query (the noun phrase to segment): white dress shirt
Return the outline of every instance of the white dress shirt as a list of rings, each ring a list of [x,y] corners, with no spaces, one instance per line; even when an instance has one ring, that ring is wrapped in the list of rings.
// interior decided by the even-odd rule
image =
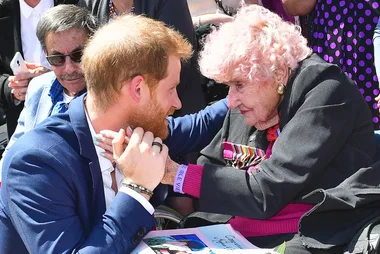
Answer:
[[[71,96],[67,95],[63,90],[62,94],[63,92],[63,102],[67,104],[69,104],[74,98],[74,96]]]
[[[94,144],[98,158],[103,180],[106,208],[108,208],[115,197],[117,193],[112,189],[112,181],[111,172],[116,169],[115,174],[116,182],[118,190],[130,196],[138,201],[150,214],[154,214],[154,209],[152,205],[145,198],[135,191],[127,187],[122,185],[123,177],[122,172],[116,167],[114,170],[112,163],[108,159],[104,158],[101,154],[105,152],[105,150],[99,147]],[[86,117],[93,141],[96,134],[88,115],[86,111]]]
[[[36,28],[39,21],[43,13],[54,6],[53,0],[41,0],[38,5],[34,8],[30,7],[24,0],[19,0],[20,6],[20,14],[21,34],[22,50],[23,48],[24,59],[28,62],[40,64],[47,68],[51,69],[42,50],[40,43],[36,35]]]

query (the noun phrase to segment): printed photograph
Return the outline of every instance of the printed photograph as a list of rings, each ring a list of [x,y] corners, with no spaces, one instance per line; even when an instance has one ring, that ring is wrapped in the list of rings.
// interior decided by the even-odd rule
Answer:
[[[186,235],[179,235],[165,236],[149,238],[142,240],[157,254],[188,254],[192,253],[201,254],[216,254],[212,250],[207,247],[207,245],[194,234],[190,234]]]

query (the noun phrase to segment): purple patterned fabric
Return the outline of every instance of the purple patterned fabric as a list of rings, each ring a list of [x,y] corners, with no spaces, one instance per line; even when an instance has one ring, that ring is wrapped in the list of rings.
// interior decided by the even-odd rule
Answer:
[[[379,0],[318,0],[314,10],[309,17],[308,31],[309,43],[312,49],[328,62],[337,64],[346,72],[349,77],[355,81],[368,104],[372,112],[375,129],[380,129],[380,119],[377,104],[374,99],[379,94],[378,79],[375,71],[372,38],[380,13],[380,7]]]

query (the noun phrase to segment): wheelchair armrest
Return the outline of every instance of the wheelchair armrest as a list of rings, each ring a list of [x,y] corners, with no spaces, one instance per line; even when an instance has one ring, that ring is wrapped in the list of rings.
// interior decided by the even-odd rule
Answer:
[[[380,224],[378,224],[373,227],[372,228],[370,232],[369,238],[370,244],[375,251],[376,253],[380,253]]]

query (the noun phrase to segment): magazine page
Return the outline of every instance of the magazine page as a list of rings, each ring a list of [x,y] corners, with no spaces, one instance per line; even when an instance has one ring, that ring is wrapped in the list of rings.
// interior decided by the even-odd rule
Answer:
[[[253,245],[238,233],[228,224],[221,224],[219,225],[207,226],[203,227],[183,229],[152,231],[148,233],[140,244],[131,254],[188,254],[192,253],[199,254],[247,253],[257,254],[272,253],[271,250],[261,249]]]

